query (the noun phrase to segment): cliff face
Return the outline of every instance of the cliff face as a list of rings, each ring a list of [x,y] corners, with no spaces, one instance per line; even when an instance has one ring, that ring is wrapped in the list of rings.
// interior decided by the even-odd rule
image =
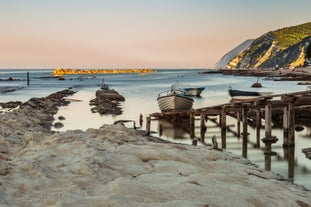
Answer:
[[[227,62],[226,67],[234,69],[235,68],[262,68],[285,67],[291,67],[302,66],[310,62],[311,54],[311,22],[303,24],[284,28],[267,33],[254,40],[251,45],[233,57]]]
[[[254,40],[255,39],[250,39],[248,40],[247,40],[242,43],[224,55],[216,64],[215,68],[226,68],[229,61],[240,53],[246,49],[251,45]]]

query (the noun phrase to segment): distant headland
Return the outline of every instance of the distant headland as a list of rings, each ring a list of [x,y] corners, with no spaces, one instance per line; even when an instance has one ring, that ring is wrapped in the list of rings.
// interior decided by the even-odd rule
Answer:
[[[66,75],[70,75],[89,74],[112,74],[129,73],[147,73],[156,72],[155,70],[151,69],[111,69],[74,69],[68,68],[66,69],[62,68],[56,68],[55,70],[54,68],[53,74],[56,76]]]

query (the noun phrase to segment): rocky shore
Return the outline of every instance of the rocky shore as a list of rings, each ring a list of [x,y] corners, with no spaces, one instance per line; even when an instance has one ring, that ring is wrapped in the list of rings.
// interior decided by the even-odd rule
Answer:
[[[224,75],[244,76],[261,77],[265,77],[268,79],[278,81],[311,81],[311,67],[307,68],[286,69],[280,68],[282,69],[222,69],[209,71],[205,72],[201,72],[202,74],[215,73],[220,73]]]
[[[254,165],[245,159],[225,151],[220,151],[204,146],[200,147],[164,142],[157,138],[145,136],[145,132],[126,128],[122,124],[110,125],[104,125],[98,129],[74,130],[63,132],[54,132],[50,130],[58,107],[70,103],[64,98],[75,92],[65,90],[44,98],[33,98],[11,111],[0,115],[0,207],[22,206],[27,207],[40,206],[128,206],[159,206],[222,207],[231,206],[246,207],[251,206],[280,207],[289,206],[306,207],[311,206],[311,192],[302,187],[291,183],[279,175],[266,171]]]

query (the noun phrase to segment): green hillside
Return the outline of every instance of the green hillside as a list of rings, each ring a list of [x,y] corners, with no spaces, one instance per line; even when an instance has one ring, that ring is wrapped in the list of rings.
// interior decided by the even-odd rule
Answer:
[[[275,36],[275,41],[277,41],[280,49],[283,50],[295,44],[296,44],[306,37],[311,35],[311,22],[291,27],[286,27],[272,32]]]
[[[273,31],[268,32],[259,37],[253,41],[251,45],[246,49],[235,56],[227,63],[227,68],[272,68],[277,65],[280,67],[294,67],[304,65],[310,63],[311,53],[311,22],[298,25],[284,28]]]

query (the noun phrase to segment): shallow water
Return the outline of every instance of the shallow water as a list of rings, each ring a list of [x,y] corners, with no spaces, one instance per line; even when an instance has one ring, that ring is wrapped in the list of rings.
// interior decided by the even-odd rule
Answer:
[[[115,121],[123,119],[126,120],[134,120],[137,127],[139,124],[139,115],[143,114],[144,120],[142,128],[145,129],[145,117],[154,112],[159,112],[156,100],[157,94],[169,88],[177,80],[184,83],[200,86],[206,86],[206,88],[202,93],[200,98],[194,97],[194,108],[205,107],[230,102],[230,98],[227,91],[229,87],[237,89],[272,92],[276,94],[293,92],[306,90],[306,86],[298,85],[296,81],[267,81],[261,80],[262,88],[256,89],[249,87],[258,79],[254,77],[225,76],[220,74],[199,74],[200,70],[158,70],[158,72],[140,75],[138,74],[116,74],[112,75],[80,76],[75,75],[69,76],[64,76],[66,80],[61,81],[52,77],[51,70],[0,70],[0,77],[2,80],[11,77],[18,79],[22,79],[22,81],[0,81],[0,87],[8,86],[21,87],[25,88],[10,93],[0,94],[1,98],[1,102],[14,101],[26,101],[33,97],[44,97],[54,92],[68,88],[77,89],[77,93],[67,98],[76,100],[67,106],[61,107],[58,113],[55,117],[57,122],[57,116],[63,116],[67,119],[63,120],[64,127],[60,129],[52,129],[58,131],[64,131],[70,129],[78,129],[85,130],[89,128],[97,128],[105,124],[111,124]],[[277,152],[277,156],[272,157],[271,170],[280,174],[286,177],[292,178],[294,182],[311,189],[311,160],[305,158],[305,156],[301,151],[302,148],[311,147],[311,131],[310,126],[300,132],[296,132],[296,142],[294,153],[288,153],[282,147],[282,139],[283,133],[281,129],[273,129],[272,134],[280,139],[277,143],[272,145],[272,150]],[[91,112],[89,104],[89,100],[95,97],[95,91],[98,90],[104,78],[105,83],[125,97],[125,102],[120,103],[123,110],[123,115],[101,115]],[[183,125],[172,127],[169,122],[164,124],[165,128],[161,136],[162,139],[182,143],[191,144],[190,136],[187,123]],[[265,164],[264,159],[263,150],[255,148],[249,143],[247,158],[264,169]],[[227,132],[227,150],[242,156],[242,140],[235,137],[229,132]],[[215,127],[212,122],[207,122],[208,127],[205,137],[205,142],[212,144],[211,137],[215,134],[220,143],[220,129]],[[255,142],[254,129],[248,127],[250,141]],[[158,132],[158,121],[152,121],[151,126],[152,131]],[[228,117],[226,123],[236,125],[236,121]],[[28,71],[30,75],[30,85],[27,87],[26,74]],[[200,134],[199,129],[196,129],[196,137],[200,138]],[[130,122],[125,125],[132,127],[134,123]],[[264,137],[264,128],[261,132],[261,136]],[[196,126],[199,126],[199,120],[197,120]],[[160,136],[157,132],[153,136]],[[264,147],[263,142],[260,147]]]

